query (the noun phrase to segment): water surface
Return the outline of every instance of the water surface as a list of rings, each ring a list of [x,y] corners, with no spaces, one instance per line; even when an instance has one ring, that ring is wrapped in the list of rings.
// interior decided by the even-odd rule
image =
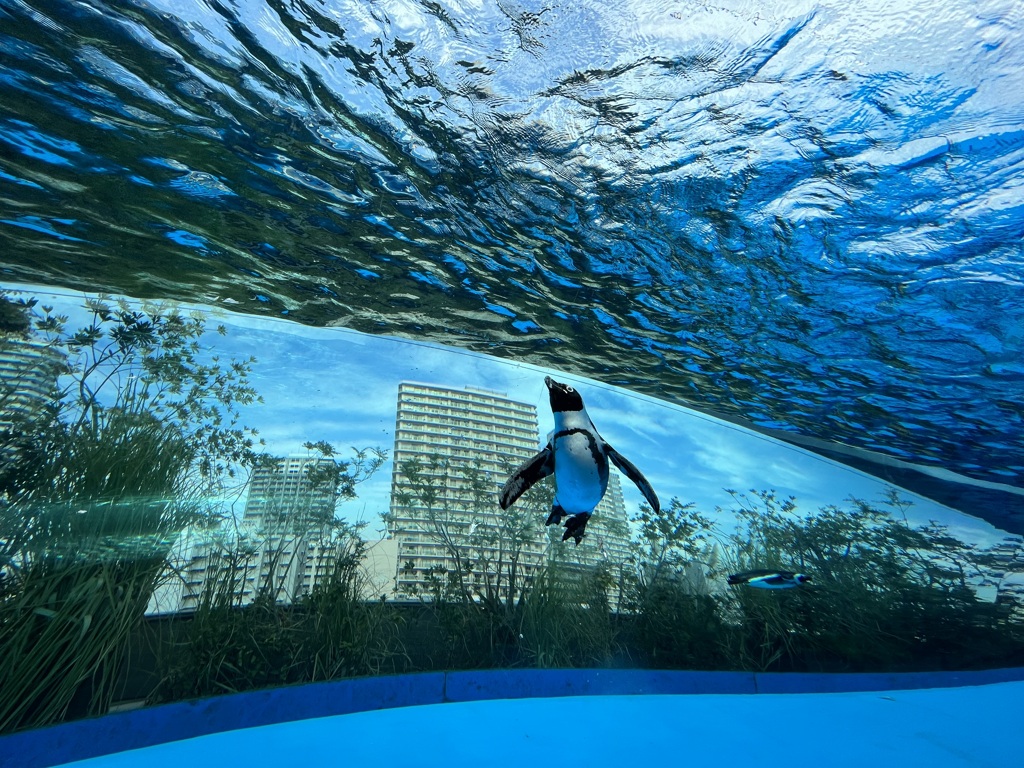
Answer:
[[[1024,105],[1024,10],[1012,1],[896,3],[878,2],[413,2],[227,2],[0,0],[0,279],[218,304],[249,313],[435,341],[589,376],[772,429],[848,445],[994,482],[1019,486],[1024,388],[1024,250]]]

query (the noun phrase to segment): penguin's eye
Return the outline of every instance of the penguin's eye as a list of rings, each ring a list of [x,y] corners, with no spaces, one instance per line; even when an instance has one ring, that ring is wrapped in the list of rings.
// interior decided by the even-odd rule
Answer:
[[[571,393],[575,391],[574,390],[571,386],[566,386],[566,391],[567,393]]]

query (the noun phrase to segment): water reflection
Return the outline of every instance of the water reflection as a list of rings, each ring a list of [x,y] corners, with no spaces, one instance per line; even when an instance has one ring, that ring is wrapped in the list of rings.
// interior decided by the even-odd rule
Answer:
[[[21,0],[0,4],[0,145],[0,230],[6,279],[229,305],[245,312],[415,337],[590,375],[652,396],[711,409],[765,427],[860,447],[1001,484],[1020,477],[1020,172],[1021,12],[1013,1],[845,4],[836,2],[693,4],[647,0],[559,4],[359,2],[188,3]]]

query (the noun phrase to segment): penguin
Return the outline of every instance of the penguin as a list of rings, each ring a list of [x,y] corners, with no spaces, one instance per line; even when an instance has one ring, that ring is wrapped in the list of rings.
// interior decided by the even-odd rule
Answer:
[[[811,577],[802,573],[796,573],[788,571],[779,571],[767,569],[757,569],[737,574],[729,575],[728,580],[728,585],[743,585],[763,589],[785,589],[797,587],[811,581]]]
[[[578,546],[585,534],[586,526],[594,510],[606,492],[609,475],[609,460],[635,484],[656,513],[660,512],[660,502],[652,487],[640,471],[600,437],[585,409],[582,397],[573,387],[546,377],[545,381],[555,425],[545,448],[521,465],[509,478],[502,488],[499,503],[503,510],[512,505],[527,489],[546,476],[554,474],[556,494],[546,525],[558,525],[566,518],[562,542],[572,538]]]

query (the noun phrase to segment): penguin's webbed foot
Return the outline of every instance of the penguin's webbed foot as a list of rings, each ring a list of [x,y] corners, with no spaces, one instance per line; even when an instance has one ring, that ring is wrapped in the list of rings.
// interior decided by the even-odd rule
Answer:
[[[557,525],[561,524],[562,518],[566,516],[567,514],[561,506],[556,503],[553,504],[551,512],[545,523],[546,526]]]
[[[591,515],[587,513],[580,513],[569,517],[564,525],[566,529],[561,540],[566,542],[569,538],[573,538],[577,547],[585,535],[585,530]]]

